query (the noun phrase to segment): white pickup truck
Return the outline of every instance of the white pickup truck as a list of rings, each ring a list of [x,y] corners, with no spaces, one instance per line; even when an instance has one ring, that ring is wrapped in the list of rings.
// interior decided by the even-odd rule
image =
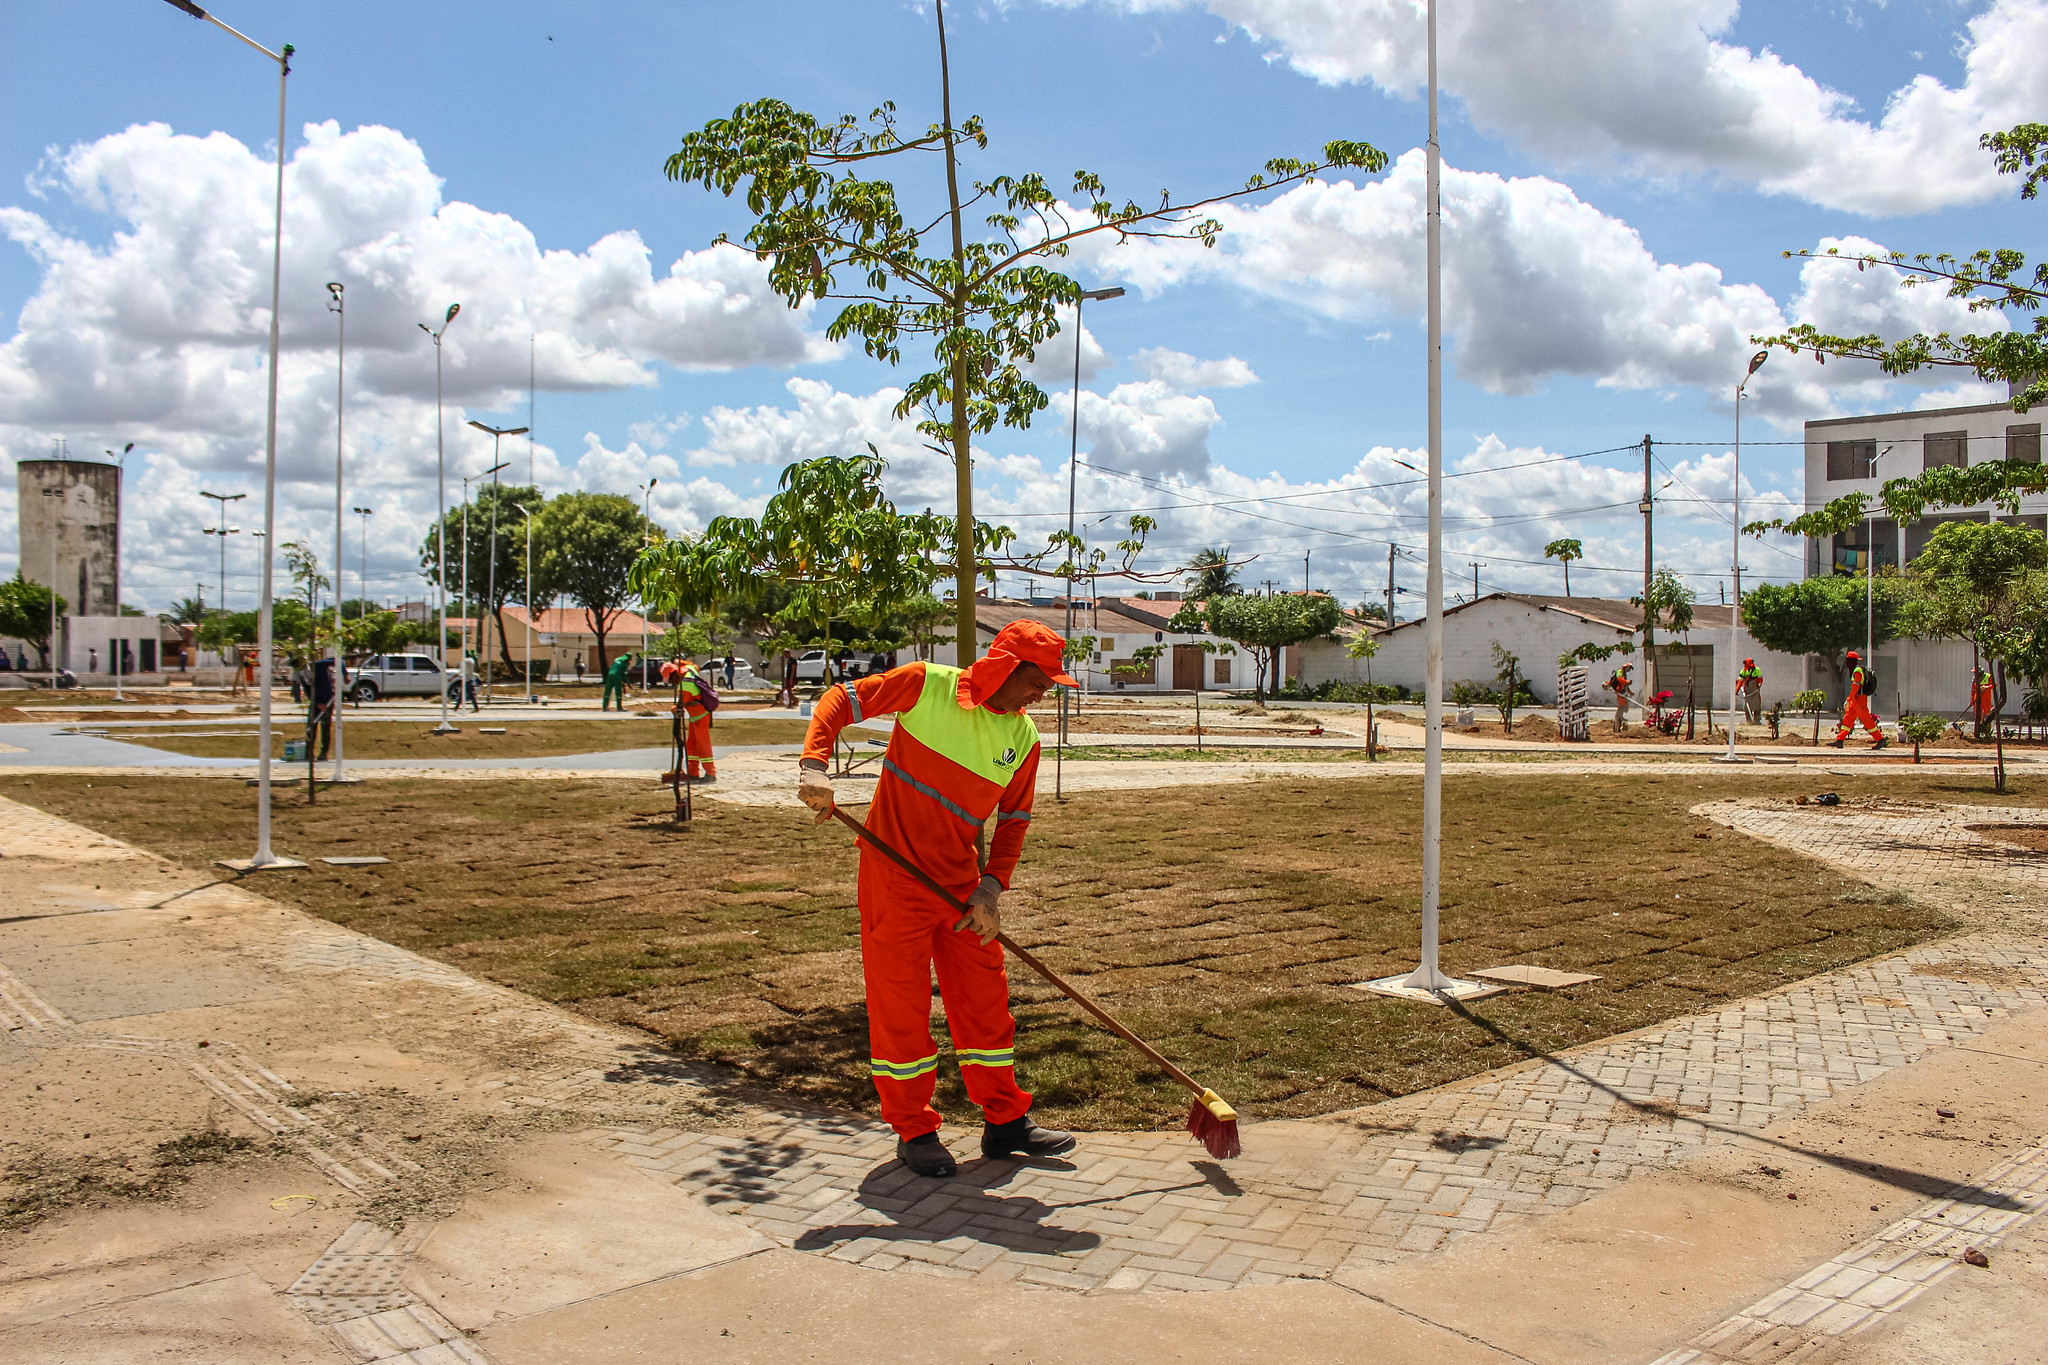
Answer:
[[[458,674],[444,671],[431,656],[416,654],[395,654],[366,657],[355,670],[348,688],[348,697],[357,702],[370,702],[386,696],[438,696],[445,690],[451,703],[460,703],[462,682]]]

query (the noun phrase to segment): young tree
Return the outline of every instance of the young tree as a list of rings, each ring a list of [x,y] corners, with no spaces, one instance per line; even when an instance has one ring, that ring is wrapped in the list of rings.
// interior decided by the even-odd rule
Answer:
[[[1513,714],[1518,691],[1523,683],[1519,668],[1520,658],[1508,650],[1498,640],[1490,641],[1492,662],[1496,669],[1496,680],[1502,684],[1498,705],[1505,735],[1512,735]]]
[[[0,634],[20,639],[37,649],[44,669],[50,666],[50,635],[53,612],[60,620],[68,607],[61,595],[54,595],[48,587],[24,577],[19,568],[14,578],[0,582]]]
[[[1792,699],[1793,708],[1807,714],[1813,718],[1813,730],[1812,743],[1818,748],[1819,742],[1820,714],[1828,705],[1828,693],[1819,689],[1807,689],[1799,692]]]
[[[2015,664],[2038,667],[2048,637],[2048,541],[2029,528],[2001,523],[1953,522],[1939,526],[1914,566],[1911,595],[1903,610],[1905,628],[1914,636],[1968,640],[1993,667],[2003,671]],[[1991,727],[1996,738],[1995,791],[2006,791],[2001,729],[1994,711]]]
[[[1279,687],[1279,651],[1290,645],[1333,634],[1343,622],[1342,610],[1335,599],[1323,594],[1291,594],[1276,596],[1230,595],[1211,599],[1204,603],[1188,603],[1169,621],[1168,628],[1177,633],[1206,632],[1253,651],[1255,665],[1255,700],[1263,706],[1269,665],[1273,669],[1275,690]]]
[[[1795,355],[1808,348],[1822,364],[1828,355],[1876,361],[1887,374],[1901,375],[1932,367],[1967,369],[1983,380],[2009,382],[2019,387],[2013,408],[2020,413],[2048,399],[2048,317],[2035,316],[2029,330],[2014,327],[1990,333],[1958,336],[1918,334],[1889,343],[1875,333],[1846,337],[1823,333],[1812,324],[1800,324],[1779,335],[1751,338],[1758,343],[1783,347]],[[2007,248],[1982,249],[1960,259],[1950,254],[1845,254],[1836,249],[1817,254],[1810,251],[1786,252],[1785,256],[1854,263],[1859,271],[1874,267],[1897,271],[1906,285],[1945,284],[1949,297],[1968,299],[1972,312],[2030,313],[2048,299],[2048,263],[2038,263],[2029,274],[2024,253]],[[2033,200],[2048,168],[2040,159],[2048,146],[2048,124],[2028,123],[1980,137],[1980,146],[1994,153],[2001,174],[2024,174],[2020,198]]]
[[[1873,646],[1897,638],[1902,590],[1897,578],[1883,575],[1867,585],[1862,577],[1826,576],[1785,584],[1761,584],[1744,594],[1742,612],[1744,628],[1767,649],[1777,653],[1820,656],[1834,677],[1834,695],[1845,695],[1845,651],[1865,647],[1867,633]]]
[[[1562,538],[1548,543],[1544,548],[1545,558],[1558,558],[1563,566],[1565,594],[1567,598],[1571,597],[1569,582],[1569,563],[1584,557],[1582,540],[1572,538]]]
[[[1238,594],[1241,590],[1238,582],[1236,569],[1231,562],[1228,545],[1220,548],[1206,548],[1198,552],[1190,562],[1191,573],[1186,581],[1188,597],[1197,601]]]
[[[316,611],[319,594],[331,586],[331,581],[320,571],[317,553],[303,540],[287,541],[279,547],[288,571],[296,589],[302,596],[309,613]]]
[[[611,625],[635,595],[628,578],[656,530],[633,499],[618,495],[574,492],[551,499],[534,519],[536,598],[542,600],[565,594],[583,608],[598,642],[600,668],[610,665],[605,638]]]
[[[844,304],[826,330],[833,340],[856,338],[871,357],[896,365],[905,336],[930,339],[937,366],[908,383],[896,416],[923,413],[918,427],[955,466],[955,542],[965,552],[975,544],[970,441],[999,424],[1023,428],[1050,400],[1021,370],[1059,329],[1058,310],[1076,305],[1081,287],[1051,266],[1084,237],[1103,235],[1179,238],[1213,245],[1223,227],[1207,208],[1303,182],[1328,169],[1383,170],[1386,154],[1363,142],[1331,141],[1317,160],[1275,159],[1239,189],[1178,201],[1168,192],[1154,208],[1115,203],[1098,176],[1077,171],[1070,191],[1083,205],[1071,210],[1044,175],[1029,173],[963,182],[962,150],[985,151],[989,135],[978,116],[954,122],[943,1],[936,0],[940,120],[916,137],[899,134],[894,103],[885,103],[863,122],[851,114],[827,122],[772,98],[752,102],[688,135],[667,164],[668,177],[732,196],[741,192],[754,222],[743,241],[769,268],[770,285],[793,307],[830,299]],[[943,203],[909,213],[889,180],[867,178],[868,167],[936,152],[943,165]],[[967,552],[954,563],[957,647],[964,667],[975,651],[974,588],[979,568]],[[967,214],[979,205],[992,232],[978,239]],[[943,232],[943,243],[933,252],[925,238]]]
[[[1654,573],[1645,593],[1631,598],[1631,603],[1644,610],[1640,629],[1643,635],[1643,653],[1649,665],[1650,677],[1644,681],[1647,692],[1658,688],[1658,673],[1655,652],[1655,634],[1660,625],[1674,635],[1689,636],[1697,594],[1682,583],[1670,569],[1662,568]],[[1679,646],[1675,640],[1669,649],[1674,652]]]

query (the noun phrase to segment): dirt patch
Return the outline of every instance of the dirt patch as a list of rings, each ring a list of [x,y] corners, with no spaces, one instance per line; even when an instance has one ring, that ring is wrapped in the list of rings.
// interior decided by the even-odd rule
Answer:
[[[255,1151],[257,1144],[248,1138],[209,1127],[158,1143],[151,1152],[122,1158],[34,1148],[17,1153],[0,1174],[0,1231],[18,1232],[59,1213],[137,1199],[160,1200],[172,1197],[193,1176],[194,1168],[226,1162]]]
[[[538,757],[663,747],[671,742],[671,725],[667,719],[504,721],[505,734],[482,734],[482,726],[502,723],[474,714],[458,718],[459,733],[436,736],[428,723],[344,719],[344,741],[347,757],[361,760]],[[250,729],[220,736],[188,732],[160,735],[110,730],[105,738],[190,756],[244,758],[255,761],[258,736]],[[800,744],[808,723],[798,720],[739,718],[713,722],[713,745]],[[273,745],[304,736],[303,725],[288,722],[273,727]]]
[[[1308,1115],[1399,1095],[1739,998],[1943,933],[1951,922],[1926,906],[1846,899],[1863,885],[1767,844],[1692,836],[1717,829],[1686,810],[1723,786],[1724,774],[1462,778],[1445,811],[1443,953],[1451,971],[1520,962],[1597,973],[1603,981],[1571,992],[1506,994],[1453,1013],[1421,1010],[1347,989],[1345,984],[1412,967],[1417,918],[1418,784],[1286,776],[1243,786],[1108,792],[1042,800],[1007,916],[1014,932],[1253,1116]],[[709,1060],[802,1099],[872,1110],[854,898],[855,855],[844,832],[781,809],[704,803],[694,825],[673,826],[660,795],[567,780],[500,784],[380,783],[275,806],[275,846],[297,857],[377,851],[390,865],[266,873],[264,893],[472,972],[663,1039],[678,1057]],[[1049,1121],[1092,1128],[1167,1125],[1184,1117],[1186,1098],[1044,986],[1016,971],[1020,1064]],[[238,781],[39,777],[6,784],[12,794],[197,867],[245,850],[253,794]],[[1785,798],[1799,785],[1745,770],[1739,791]],[[941,1101],[959,1113],[964,1100],[947,1065]]]
[[[1947,960],[1936,963],[1923,964],[1914,968],[1913,975],[1981,984],[1998,989],[2008,989],[2037,984],[2038,977],[2032,978],[2003,965],[1977,960]]]
[[[2048,824],[2035,825],[1990,823],[1967,825],[1966,829],[1988,840],[2037,853],[2048,853]]]

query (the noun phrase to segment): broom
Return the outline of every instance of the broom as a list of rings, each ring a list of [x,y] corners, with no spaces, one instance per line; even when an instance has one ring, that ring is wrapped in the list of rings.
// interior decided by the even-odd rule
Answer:
[[[1237,1158],[1242,1152],[1236,1112],[1227,1102],[1175,1065],[1101,1007],[1086,997],[1031,953],[1020,947],[1004,932],[996,936],[1002,946],[1196,1096],[1185,1127],[1217,1159]],[[963,916],[971,913],[970,907],[870,830],[835,806],[831,815],[912,876]]]

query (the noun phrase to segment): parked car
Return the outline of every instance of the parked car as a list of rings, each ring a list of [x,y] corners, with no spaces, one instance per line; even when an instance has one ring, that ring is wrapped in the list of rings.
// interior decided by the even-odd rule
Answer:
[[[735,689],[750,688],[758,685],[756,677],[749,662],[735,659],[731,683],[726,682],[725,661],[723,655],[702,662],[699,666],[705,675],[713,680],[714,686],[720,689],[731,688]]]
[[[805,650],[798,655],[798,681],[824,684],[858,678],[885,671],[888,665],[886,654],[840,650],[835,652],[828,664],[826,651],[822,649]]]
[[[461,681],[458,675],[445,671],[428,655],[404,654],[374,656],[364,659],[358,666],[347,691],[351,699],[358,702],[374,701],[385,696],[439,696],[445,691],[450,701],[460,703]]]

